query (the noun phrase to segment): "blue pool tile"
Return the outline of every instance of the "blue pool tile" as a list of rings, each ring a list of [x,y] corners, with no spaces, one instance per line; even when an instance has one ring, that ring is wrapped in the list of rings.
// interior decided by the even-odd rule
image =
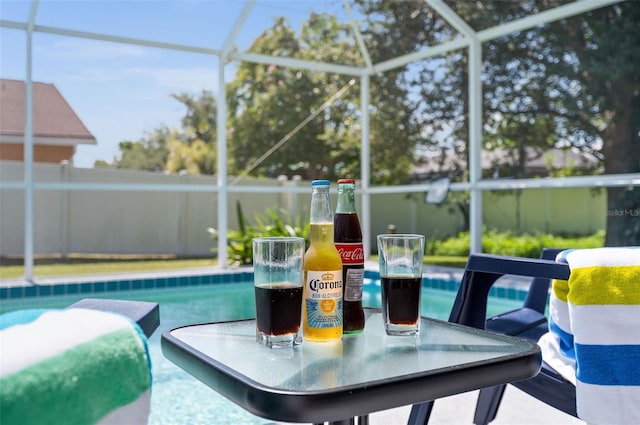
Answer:
[[[24,287],[10,287],[12,288],[8,288],[8,293],[10,298],[19,298],[23,296],[24,292]]]
[[[178,286],[189,286],[190,284],[190,280],[191,280],[189,276],[183,276],[178,278]]]
[[[61,285],[54,285],[53,288],[53,295],[64,295],[66,292],[66,285],[65,285],[59,284]]]
[[[9,289],[11,288],[6,288],[2,287],[4,288],[0,288],[0,299],[7,299],[9,296]]]
[[[169,277],[167,280],[167,286],[170,287],[176,287],[178,284],[178,278],[174,277]]]
[[[85,283],[80,284],[80,293],[82,294],[93,293],[94,291],[94,287],[93,283],[89,282]]]
[[[106,285],[105,282],[95,282],[94,285],[94,292],[98,293],[105,292]]]
[[[152,289],[157,288],[157,279],[143,279],[142,282],[142,287],[145,289]]]
[[[24,288],[24,297],[36,297],[37,295],[37,288],[34,286],[29,286]]]
[[[155,279],[155,282],[156,288],[166,288],[168,283],[167,280],[167,278],[163,277]]]
[[[48,285],[44,285],[42,286],[38,286],[37,292],[37,296],[51,296],[53,292],[52,287],[53,286]]]
[[[143,281],[138,279],[131,281],[131,290],[139,290],[143,289]]]
[[[68,295],[72,295],[77,294],[80,292],[80,285],[76,283],[74,283],[66,285],[66,292]]]
[[[119,286],[117,281],[110,281],[106,283],[106,290],[109,292],[113,292],[118,291],[118,286]]]
[[[211,278],[210,284],[214,284],[221,283],[223,280],[223,275],[212,275]]]
[[[118,290],[121,291],[129,291],[131,288],[131,282],[128,280],[122,280],[118,282]]]

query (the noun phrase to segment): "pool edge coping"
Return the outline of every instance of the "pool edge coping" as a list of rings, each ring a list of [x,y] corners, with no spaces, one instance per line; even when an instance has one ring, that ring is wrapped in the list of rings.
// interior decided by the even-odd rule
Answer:
[[[14,301],[34,298],[72,295],[89,297],[93,295],[108,292],[121,292],[186,287],[201,287],[224,283],[239,283],[252,279],[253,269],[250,265],[232,268],[225,268],[218,266],[163,271],[65,276],[50,278],[42,278],[33,283],[22,280],[6,279],[0,282],[0,301]],[[425,265],[423,272],[423,284],[431,288],[456,292],[465,269],[431,266]],[[525,300],[527,281],[505,277],[504,281],[496,284],[491,290],[490,295],[513,300]],[[369,261],[365,266],[365,278],[379,279],[378,263]]]

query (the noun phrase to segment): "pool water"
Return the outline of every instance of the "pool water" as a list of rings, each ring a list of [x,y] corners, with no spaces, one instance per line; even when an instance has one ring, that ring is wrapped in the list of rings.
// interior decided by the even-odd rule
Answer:
[[[160,306],[161,321],[160,326],[148,341],[152,358],[153,376],[151,414],[149,423],[153,425],[214,423],[219,424],[265,424],[273,422],[250,414],[224,398],[163,357],[160,346],[160,335],[166,330],[188,324],[254,318],[254,295],[252,282],[245,282],[202,286],[143,290],[112,293],[91,294],[92,297],[131,299],[159,302]],[[456,294],[452,291],[423,287],[421,314],[446,321]],[[0,312],[24,308],[63,308],[78,300],[81,296],[59,296],[3,302]],[[366,280],[363,296],[363,304],[368,307],[381,307],[379,280]],[[488,315],[520,307],[522,301],[489,297]]]

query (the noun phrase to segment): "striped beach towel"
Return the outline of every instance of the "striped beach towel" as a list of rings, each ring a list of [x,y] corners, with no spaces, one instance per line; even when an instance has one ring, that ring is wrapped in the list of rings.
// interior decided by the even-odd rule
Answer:
[[[624,248],[605,248],[563,251],[556,260],[568,263],[572,273],[568,281],[554,280],[550,303],[550,331],[540,339],[543,359],[568,380],[576,384],[576,405],[579,418],[591,424],[640,424],[640,247]]]
[[[150,408],[151,378],[150,361],[146,339],[137,325],[124,316],[93,310],[74,308],[63,310],[24,310],[0,315],[0,421],[3,425],[44,424],[147,424]]]

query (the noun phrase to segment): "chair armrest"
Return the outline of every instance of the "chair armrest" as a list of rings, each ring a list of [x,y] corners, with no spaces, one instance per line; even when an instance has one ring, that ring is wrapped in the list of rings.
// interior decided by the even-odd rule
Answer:
[[[558,263],[552,260],[538,259],[487,254],[471,254],[468,260],[465,270],[499,274],[500,276],[508,274],[524,276],[567,280],[571,271],[566,263]]]
[[[159,309],[158,303],[141,301],[87,298],[70,305],[68,308],[83,308],[115,313],[120,314],[129,318],[137,323],[147,337],[150,337],[160,324]]]
[[[483,329],[485,328],[487,302],[489,291],[496,280],[507,274],[555,279],[568,279],[570,272],[569,265],[548,260],[493,255],[489,254],[472,254],[469,258],[452,310],[449,321]]]

